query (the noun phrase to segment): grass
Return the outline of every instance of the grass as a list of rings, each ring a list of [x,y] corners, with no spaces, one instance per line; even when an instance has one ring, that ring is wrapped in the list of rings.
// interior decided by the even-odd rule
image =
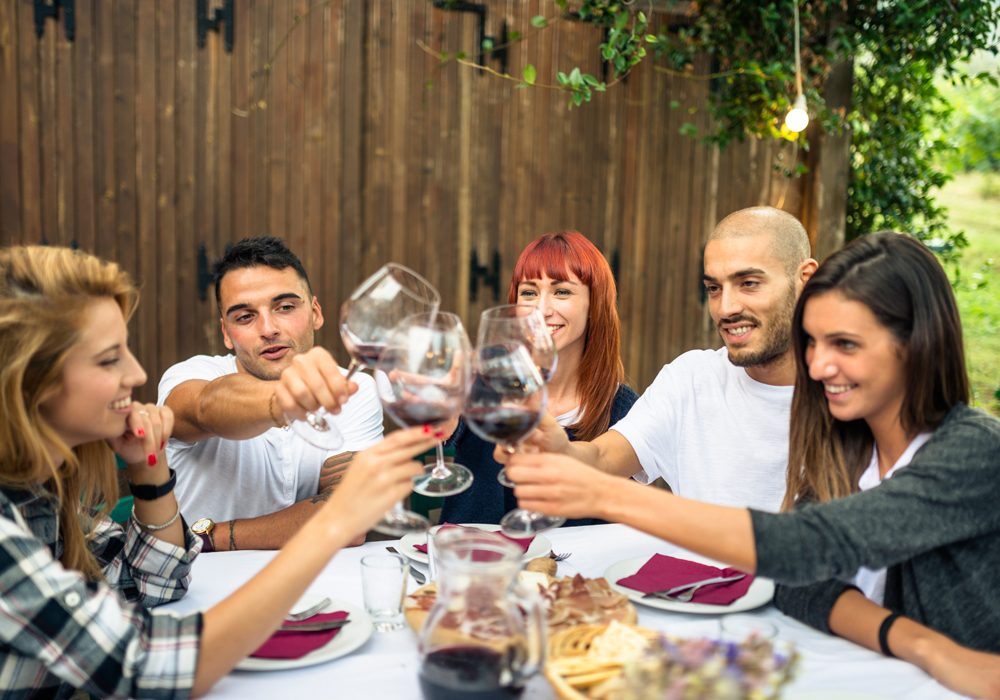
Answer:
[[[949,224],[955,230],[964,230],[969,243],[959,264],[960,282],[955,291],[963,325],[966,357],[975,404],[1000,417],[1000,197],[992,195],[999,177],[988,178],[978,173],[959,174],[941,190],[936,200],[949,209]]]

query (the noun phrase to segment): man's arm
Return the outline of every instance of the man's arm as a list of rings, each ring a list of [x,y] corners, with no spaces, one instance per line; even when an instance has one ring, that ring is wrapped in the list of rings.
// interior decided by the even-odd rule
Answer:
[[[253,438],[276,426],[273,416],[283,422],[280,409],[272,399],[278,382],[267,381],[242,373],[234,373],[209,381],[196,379],[183,382],[171,391],[164,403],[173,410],[175,416],[174,437],[186,443],[196,443],[215,436],[231,440],[241,440]]]
[[[319,490],[317,494],[275,513],[250,519],[239,519],[217,523],[210,535],[215,551],[248,550],[267,550],[280,549],[323,505],[331,496],[345,476],[352,461],[357,452],[344,452],[327,459],[322,468],[319,479]],[[366,536],[362,535],[349,545],[356,546],[364,542]]]
[[[572,457],[606,473],[628,478],[643,470],[637,455],[629,440],[613,428],[590,442],[571,442],[562,426],[549,414],[545,413],[539,425],[523,443],[525,447],[543,452],[561,454]],[[494,450],[494,459],[505,466],[510,455],[504,448],[499,445]]]

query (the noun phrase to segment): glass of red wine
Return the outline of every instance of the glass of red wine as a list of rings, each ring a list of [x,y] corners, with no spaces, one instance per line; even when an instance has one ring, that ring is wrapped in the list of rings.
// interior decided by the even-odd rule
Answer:
[[[536,307],[525,305],[504,305],[485,310],[481,315],[477,339],[477,348],[510,341],[521,341],[529,348],[533,361],[546,384],[555,372],[558,362],[558,353],[543,314]]]
[[[473,361],[471,344],[461,321],[455,314],[440,312],[407,317],[394,331],[381,355],[376,368],[385,377],[378,384],[378,391],[386,412],[402,427],[427,425],[436,427],[458,418],[462,411],[470,387]],[[427,468],[424,478],[416,480],[414,491],[428,496],[450,496],[466,490],[473,481],[472,472],[460,464],[445,462],[441,443],[438,442],[436,462]]]
[[[479,347],[476,352],[476,363],[472,386],[463,416],[468,427],[482,439],[499,444],[510,453],[514,453],[522,441],[536,428],[544,413],[547,401],[547,389],[528,346],[518,340]],[[562,525],[566,518],[548,516],[518,508],[507,513],[500,522],[503,533],[513,537],[528,537]],[[505,484],[504,469],[497,478]]]
[[[423,313],[436,313],[440,305],[440,294],[427,280],[407,267],[389,262],[361,284],[343,304],[340,316],[340,332],[342,340],[352,359],[347,371],[347,380],[361,368],[374,369],[390,335],[398,324],[408,316]],[[337,429],[332,414],[322,408],[307,415],[306,420],[289,422],[295,433],[311,444],[322,449],[333,450],[343,445],[343,437]]]

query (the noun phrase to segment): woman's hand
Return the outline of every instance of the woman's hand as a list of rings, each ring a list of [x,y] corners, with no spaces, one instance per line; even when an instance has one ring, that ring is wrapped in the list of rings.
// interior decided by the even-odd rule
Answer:
[[[355,382],[346,380],[334,358],[328,351],[320,347],[315,347],[305,353],[298,354],[293,358],[291,364],[282,372],[275,390],[275,401],[288,420],[304,420],[307,413],[313,412],[322,407],[334,414],[339,414],[342,406],[348,401],[349,397],[358,391],[358,386]]]
[[[166,480],[167,467],[163,449],[172,432],[174,421],[173,411],[165,406],[132,402],[130,413],[126,420],[126,432],[121,436],[107,439],[107,443],[115,453],[123,459],[128,466],[130,480],[135,484],[160,483]]]
[[[570,457],[540,453],[529,454],[517,453],[509,456],[507,467],[507,477],[517,485],[514,492],[518,499],[519,507],[549,515],[571,518],[602,517],[602,508],[610,492],[626,483],[623,479],[610,476]]]
[[[565,430],[549,413],[545,411],[538,426],[524,441],[521,446],[525,452],[543,452],[565,454],[571,444]],[[498,444],[494,451],[494,458],[498,463],[506,465],[512,455],[502,446]]]
[[[1000,700],[1000,655],[977,651],[961,646],[945,636],[935,633],[930,645],[926,664],[919,664],[939,682],[946,687],[960,694],[975,698],[986,698],[992,700]]]
[[[324,508],[324,512],[333,514],[352,531],[352,536],[365,533],[381,519],[385,513],[412,491],[414,477],[424,474],[424,467],[412,458],[434,447],[437,441],[433,432],[428,433],[421,427],[393,432],[381,442],[355,455],[347,474]]]

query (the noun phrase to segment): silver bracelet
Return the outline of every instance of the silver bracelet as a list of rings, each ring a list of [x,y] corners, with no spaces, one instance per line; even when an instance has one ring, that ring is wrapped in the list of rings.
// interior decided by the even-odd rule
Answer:
[[[177,511],[173,517],[167,522],[161,525],[153,525],[145,523],[138,519],[135,509],[135,505],[133,505],[131,514],[133,519],[138,525],[151,531],[163,530],[176,522],[180,516],[179,504],[178,503]]]

